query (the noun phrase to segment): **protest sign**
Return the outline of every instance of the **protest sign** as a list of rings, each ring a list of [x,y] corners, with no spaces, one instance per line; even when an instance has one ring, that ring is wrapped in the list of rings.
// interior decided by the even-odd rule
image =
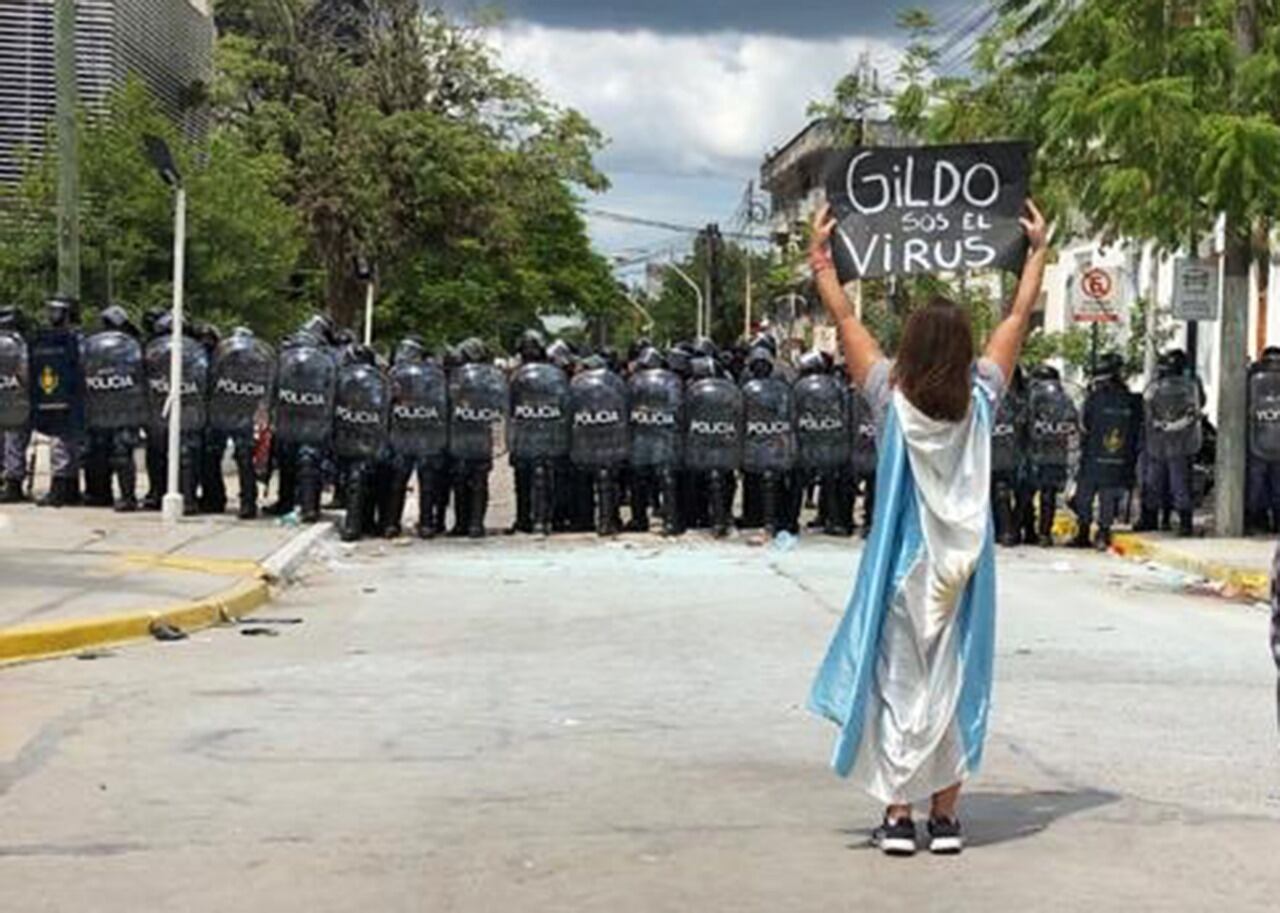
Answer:
[[[996,269],[1019,272],[1026,255],[1026,239],[1019,222],[1026,198],[1029,147],[1026,143],[992,143],[949,146],[856,148],[833,154],[827,171],[826,192],[839,226],[832,238],[832,249],[841,282],[895,276]]]

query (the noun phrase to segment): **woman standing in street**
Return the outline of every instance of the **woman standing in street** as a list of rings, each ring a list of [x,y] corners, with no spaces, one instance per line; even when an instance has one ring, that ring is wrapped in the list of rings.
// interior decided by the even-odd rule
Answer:
[[[1030,200],[1022,223],[1030,248],[1011,309],[977,361],[968,311],[941,297],[910,314],[896,359],[890,362],[853,311],[836,276],[831,250],[832,233],[838,230],[826,205],[815,216],[809,258],[820,296],[838,330],[851,380],[863,391],[876,416],[880,442],[875,521],[848,607],[812,689],[810,707],[840,726],[832,764],[887,807],[874,839],[885,853],[909,855],[917,850],[912,804],[929,800],[929,848],[936,853],[958,853],[963,846],[957,808],[962,783],[977,772],[981,760],[989,707],[994,641],[995,577],[989,484],[992,416],[1017,363],[1041,288],[1047,255],[1047,226]]]

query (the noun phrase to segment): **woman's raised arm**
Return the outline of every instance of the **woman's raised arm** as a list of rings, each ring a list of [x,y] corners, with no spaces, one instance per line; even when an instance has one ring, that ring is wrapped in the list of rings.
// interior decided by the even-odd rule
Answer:
[[[1043,216],[1032,200],[1026,202],[1027,215],[1020,221],[1030,243],[1030,250],[1024,266],[1010,313],[991,335],[986,351],[986,357],[999,366],[1007,382],[1012,377],[1030,326],[1030,320],[1041,291],[1048,253],[1048,228]]]
[[[838,331],[849,377],[860,387],[864,386],[871,367],[884,357],[878,343],[854,313],[849,301],[838,279],[831,250],[831,237],[838,222],[831,216],[829,204],[823,204],[813,218],[809,255],[809,261],[819,295]]]

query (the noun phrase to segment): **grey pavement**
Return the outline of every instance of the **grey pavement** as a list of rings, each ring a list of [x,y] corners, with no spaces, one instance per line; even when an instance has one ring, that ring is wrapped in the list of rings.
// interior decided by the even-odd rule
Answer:
[[[1273,910],[1280,881],[1280,757],[1266,615],[1253,607],[1176,592],[1163,575],[1112,557],[1026,550],[1002,555],[997,700],[986,765],[961,808],[972,847],[958,859],[887,860],[865,845],[880,811],[825,768],[834,733],[802,708],[810,680],[842,608],[857,559],[854,545],[809,538],[790,553],[691,536],[670,544],[646,537],[604,544],[590,537],[333,546],[269,613],[303,623],[271,625],[279,637],[246,637],[232,629],[210,629],[183,643],[130,646],[96,662],[59,661],[0,671],[0,880],[4,911],[436,911],[1125,910]]]
[[[1183,539],[1168,533],[1143,533],[1142,538],[1193,560],[1215,564],[1234,571],[1247,573],[1260,572],[1270,573],[1277,546],[1275,536],[1261,536],[1249,538],[1199,538]]]
[[[0,628],[14,625],[66,620],[140,609],[163,608],[179,602],[206,597],[227,588],[235,577],[245,573],[242,563],[262,561],[299,531],[266,519],[248,523],[236,520],[233,514],[185,519],[171,528],[162,524],[159,513],[118,514],[108,509],[72,508],[51,509],[26,504],[0,506],[0,578],[3,582],[3,597],[0,601]]]

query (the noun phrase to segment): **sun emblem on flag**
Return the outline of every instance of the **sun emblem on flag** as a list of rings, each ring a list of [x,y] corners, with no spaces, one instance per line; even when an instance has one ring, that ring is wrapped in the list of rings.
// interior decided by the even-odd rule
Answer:
[[[1103,443],[1104,448],[1108,453],[1113,454],[1117,453],[1123,448],[1124,440],[1122,435],[1118,429],[1112,429],[1105,437]]]

